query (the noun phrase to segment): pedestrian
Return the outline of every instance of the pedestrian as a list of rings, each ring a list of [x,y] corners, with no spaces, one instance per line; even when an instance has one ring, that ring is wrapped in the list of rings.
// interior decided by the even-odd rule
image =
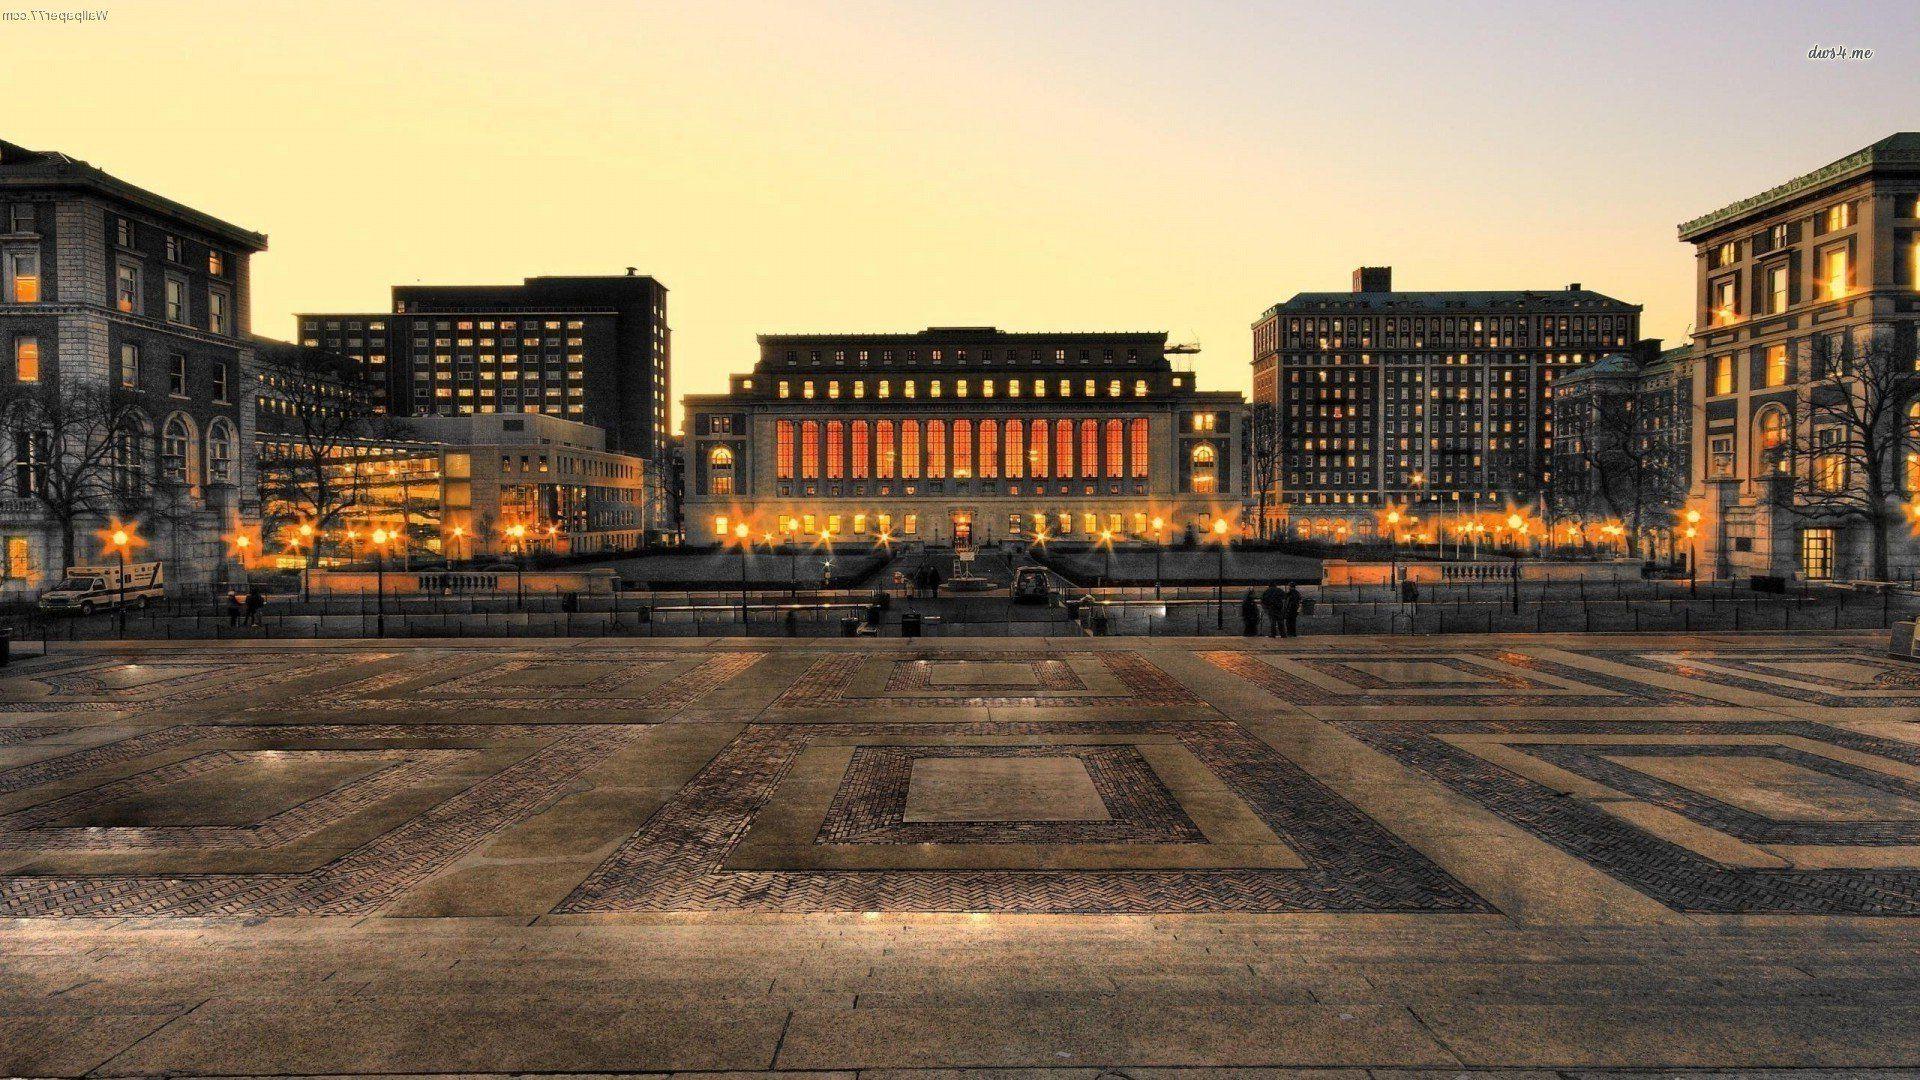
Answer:
[[[1276,637],[1280,635],[1284,622],[1284,596],[1277,584],[1270,584],[1261,595],[1260,606],[1265,610],[1269,623],[1268,637]]]
[[[1241,616],[1243,623],[1243,636],[1256,637],[1260,629],[1260,609],[1258,600],[1253,590],[1247,589],[1241,603]]]
[[[227,612],[229,620],[229,626],[235,628],[239,627],[243,616],[240,595],[230,591],[227,597]]]
[[[1290,583],[1283,598],[1283,613],[1285,625],[1283,635],[1290,638],[1298,636],[1298,619],[1303,603],[1303,597],[1296,583]]]
[[[1417,585],[1410,576],[1403,579],[1400,590],[1402,603],[1418,603],[1418,590]]]
[[[927,568],[930,598],[937,599],[939,595],[938,591],[941,583],[941,578],[937,568],[930,563]]]
[[[264,604],[264,596],[256,583],[250,587],[245,599],[245,624],[250,627],[260,627],[262,624],[260,612]]]

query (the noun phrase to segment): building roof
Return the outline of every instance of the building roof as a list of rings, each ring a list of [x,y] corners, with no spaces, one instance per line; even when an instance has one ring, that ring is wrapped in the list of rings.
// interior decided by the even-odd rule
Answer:
[[[757,335],[759,344],[820,343],[864,341],[910,342],[935,344],[962,341],[1038,343],[1045,341],[1084,341],[1088,342],[1150,339],[1163,344],[1168,335],[1165,331],[1004,331],[992,326],[960,326],[956,327],[929,327],[923,330],[900,332],[800,333]]]
[[[1261,321],[1279,314],[1450,314],[1478,312],[1522,313],[1553,312],[1599,308],[1616,311],[1637,311],[1640,307],[1576,285],[1556,290],[1514,290],[1350,292],[1303,292],[1262,312]]]
[[[1895,166],[1920,169],[1920,132],[1898,132],[1826,165],[1755,195],[1682,223],[1677,227],[1680,239],[1689,240],[1710,229],[1773,207],[1802,194],[1868,173],[1876,168]]]
[[[181,220],[236,246],[253,251],[265,250],[268,241],[264,234],[245,229],[119,179],[84,161],[56,151],[38,151],[0,140],[0,188],[63,188],[93,192],[134,205],[155,213]]]

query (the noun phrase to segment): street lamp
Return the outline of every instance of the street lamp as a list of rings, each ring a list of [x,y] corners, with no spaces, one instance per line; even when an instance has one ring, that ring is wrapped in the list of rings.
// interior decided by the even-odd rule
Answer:
[[[384,637],[384,568],[385,546],[396,535],[383,528],[375,528],[369,537],[376,555],[376,592],[377,636]]]
[[[743,521],[734,526],[733,535],[739,547],[741,574],[741,610],[743,626],[743,636],[750,636],[751,630],[749,615],[749,605],[748,550],[751,544],[748,525]]]
[[[1519,590],[1521,550],[1521,538],[1526,535],[1526,522],[1517,512],[1509,515],[1506,521],[1507,527],[1513,531],[1514,538],[1512,552],[1512,612],[1517,613],[1519,609],[1520,589]]]
[[[108,537],[108,546],[117,556],[119,569],[117,606],[119,635],[124,638],[126,633],[126,607],[125,603],[126,585],[126,557],[133,541],[132,536],[126,528],[115,528]]]
[[[524,610],[524,579],[526,526],[520,522],[505,528],[506,535],[514,541],[516,556],[516,608]]]
[[[1155,540],[1155,598],[1160,600],[1161,596],[1163,574],[1162,567],[1162,559],[1165,547],[1165,520],[1157,515],[1151,522]]]
[[[1229,541],[1227,537],[1228,524],[1223,517],[1216,517],[1212,524],[1212,533],[1220,545],[1217,555],[1216,604],[1216,617],[1217,629],[1224,629],[1224,597],[1225,555]]]
[[[1109,585],[1112,585],[1114,576],[1113,553],[1112,541],[1113,535],[1111,530],[1102,530],[1099,534],[1100,543],[1106,550],[1106,577]]]
[[[1684,533],[1689,542],[1689,587],[1690,595],[1697,595],[1697,526],[1702,516],[1697,509],[1689,509],[1684,516],[1688,524]]]
[[[1398,545],[1398,526],[1403,517],[1397,509],[1390,509],[1386,514],[1385,519],[1389,527],[1388,534],[1390,545],[1390,584],[1398,585],[1397,555]]]

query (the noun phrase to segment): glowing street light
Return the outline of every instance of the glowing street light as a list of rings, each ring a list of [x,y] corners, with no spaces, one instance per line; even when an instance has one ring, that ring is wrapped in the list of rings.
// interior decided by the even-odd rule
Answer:
[[[524,572],[526,556],[525,542],[526,526],[522,523],[516,523],[505,528],[504,533],[514,542],[516,557],[516,608],[524,610]]]
[[[732,531],[733,538],[739,547],[741,578],[741,612],[743,627],[743,636],[751,636],[751,627],[749,615],[749,591],[748,556],[751,545],[749,526],[743,521],[736,524]]]
[[[131,532],[125,527],[115,527],[107,537],[108,547],[117,555],[119,572],[117,601],[119,634],[124,638],[126,631],[126,558],[135,539]]]
[[[1690,595],[1697,595],[1697,527],[1702,517],[1697,508],[1689,508],[1684,515],[1687,525],[1684,534],[1689,541],[1689,587]]]
[[[1217,557],[1216,600],[1216,617],[1217,629],[1224,629],[1224,594],[1225,556],[1229,540],[1227,536],[1228,524],[1223,517],[1215,517],[1211,529],[1214,538],[1219,544]]]
[[[394,534],[383,528],[376,527],[369,536],[369,540],[374,549],[376,557],[376,592],[377,636],[384,637],[384,562],[386,545],[394,538]]]

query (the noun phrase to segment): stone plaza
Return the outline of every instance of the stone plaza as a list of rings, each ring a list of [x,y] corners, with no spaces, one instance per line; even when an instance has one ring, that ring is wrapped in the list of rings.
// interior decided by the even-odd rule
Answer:
[[[1920,668],[1885,658],[1885,634],[1566,635],[1428,638],[1128,639],[306,641],[75,643],[13,661],[0,685],[0,1072],[31,1076],[754,1073],[818,1080],[1051,1077],[1595,1075],[1628,1070],[1896,1070],[1920,1063]]]

